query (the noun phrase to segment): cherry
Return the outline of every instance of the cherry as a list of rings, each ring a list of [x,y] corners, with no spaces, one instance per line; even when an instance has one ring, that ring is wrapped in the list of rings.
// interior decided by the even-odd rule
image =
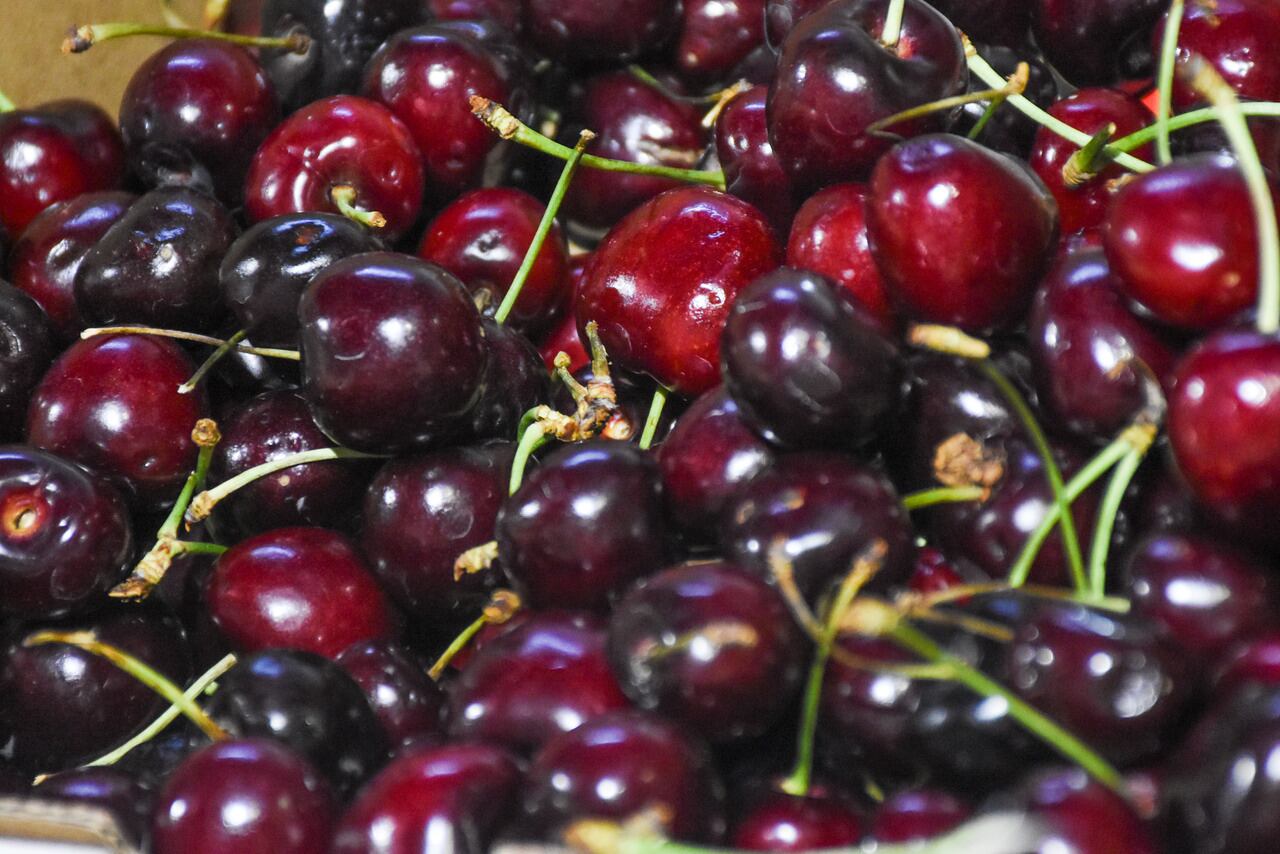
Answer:
[[[625,692],[638,707],[658,713],[710,741],[731,741],[763,734],[789,708],[800,684],[807,645],[780,595],[760,578],[728,563],[713,562],[687,564],[668,569],[639,582],[614,608],[609,623],[608,650],[611,664]]]
[[[776,51],[781,47],[783,41],[798,22],[823,7],[828,0],[766,0],[765,18],[767,43]]]
[[[479,313],[462,284],[445,270],[415,258],[394,253],[376,252],[349,257],[329,266],[312,280],[300,303],[303,392],[321,429],[342,444],[366,452],[395,452],[429,444],[447,429],[449,421],[463,415],[479,398],[486,358]]]
[[[521,3],[516,0],[427,0],[427,9],[433,19],[439,21],[491,21],[502,26],[513,34],[518,34],[522,26]]]
[[[375,850],[392,854],[412,854],[440,846],[458,854],[484,854],[515,806],[522,774],[514,758],[499,748],[483,743],[426,747],[399,756],[364,788],[338,824],[331,850],[334,854],[354,854]]]
[[[906,586],[913,592],[926,595],[956,588],[966,583],[966,577],[962,573],[960,567],[968,567],[964,564],[955,564],[939,550],[931,546],[921,546],[917,552],[916,562]]]
[[[27,425],[28,442],[90,467],[123,486],[139,507],[158,508],[171,502],[196,462],[197,449],[190,436],[195,423],[207,413],[203,393],[181,394],[177,389],[195,369],[182,350],[169,341],[147,335],[99,336],[76,343],[60,356],[42,379],[31,400]]]
[[[893,148],[876,164],[867,201],[867,228],[873,253],[889,293],[913,318],[979,331],[1008,326],[1022,316],[1054,244],[1057,224],[1053,201],[1043,184],[1016,162],[959,136],[929,135],[911,139]]]
[[[536,751],[555,735],[570,731],[609,712],[629,707],[606,659],[604,623],[599,618],[571,612],[537,612],[521,623],[493,637],[477,651],[451,686],[445,719],[449,738],[470,741],[481,740],[525,754]]]
[[[1092,612],[1082,608],[1045,607],[1019,626],[1006,654],[1011,686],[1026,700],[1083,739],[1103,755],[1117,763],[1128,764],[1154,756],[1164,746],[1188,696],[1190,687],[1185,660],[1158,639],[1153,626],[1141,620]]]
[[[894,47],[886,48],[879,40],[889,6],[885,0],[838,0],[805,17],[783,41],[768,104],[769,136],[776,154],[798,190],[807,194],[833,183],[865,179],[879,156],[891,147],[890,137],[867,132],[872,124],[915,106],[961,93],[966,79],[963,51],[956,29],[930,6],[918,0],[907,2],[902,14],[901,34]],[[909,137],[937,126],[936,118],[894,124],[894,133]]]
[[[281,49],[262,50],[262,62],[274,86],[286,113],[291,113],[318,99],[357,90],[364,68],[379,46],[394,33],[422,22],[425,10],[422,0],[330,0],[324,4],[301,0],[265,0],[260,17],[262,34],[268,36],[305,35],[311,39],[307,50],[301,54]]]
[[[1259,683],[1265,686],[1280,684],[1280,631],[1274,628],[1268,628],[1227,650],[1220,658],[1220,664],[1212,681],[1214,696],[1231,696],[1241,692],[1242,686],[1248,683]]]
[[[56,354],[54,335],[47,316],[37,303],[24,292],[0,279],[0,387],[0,439],[18,440],[23,436],[27,407],[32,393]]]
[[[361,688],[394,749],[437,734],[440,728],[440,713],[444,700],[441,690],[426,674],[423,668],[408,650],[392,642],[384,640],[358,641],[339,654],[335,660]]]
[[[899,792],[887,798],[877,806],[870,835],[879,842],[890,843],[900,843],[928,839],[948,832],[969,818],[972,809],[950,793],[935,789],[919,789]]]
[[[602,5],[592,0],[526,0],[524,7],[525,37],[532,46],[544,55],[563,58],[579,63],[597,61],[623,63],[634,59],[644,51],[661,43],[674,30],[678,17],[678,5],[670,0],[628,0],[623,4]]]
[[[934,6],[974,41],[1013,48],[1023,48],[1027,45],[1031,22],[1032,4],[1024,3],[1019,0],[939,0]]]
[[[664,719],[628,710],[595,718],[548,741],[533,759],[524,788],[523,817],[525,827],[545,838],[557,838],[557,832],[582,819],[609,819],[621,822],[645,811],[657,817],[662,831],[676,841],[713,842],[724,836],[723,785],[716,777],[707,748]]]
[[[614,228],[597,249],[579,291],[575,308],[581,332],[592,319],[598,323],[600,337],[613,361],[627,369],[645,373],[680,394],[697,395],[719,382],[719,338],[731,305],[738,292],[754,278],[777,267],[782,255],[768,223],[756,209],[736,198],[699,186],[669,191],[639,207]]]
[[[1048,64],[1036,55],[1027,55],[1026,47],[1018,49],[996,45],[983,45],[978,48],[980,56],[1005,78],[1016,74],[1019,65],[1025,62],[1028,67],[1028,78],[1022,94],[1039,107],[1047,110],[1060,96],[1058,81]],[[975,139],[989,148],[1015,155],[1024,161],[1030,151],[1040,125],[1015,109],[1004,107],[995,110]],[[978,101],[963,105],[951,127],[952,132],[968,135],[987,114],[991,101]],[[989,90],[987,83],[971,73],[968,85],[970,93]],[[972,35],[972,30],[962,25],[961,30]],[[1017,4],[1021,10],[1027,10],[1026,4]],[[980,3],[974,12],[982,13]],[[1010,20],[1006,17],[993,20]]]
[[[270,738],[299,753],[324,774],[344,798],[383,765],[387,754],[386,738],[360,687],[334,661],[303,651],[275,649],[255,652],[241,657],[236,666],[218,680],[219,688],[205,706],[207,713],[236,738]]]
[[[134,201],[135,197],[125,192],[86,193],[68,201],[51,205],[31,222],[12,248],[9,272],[14,285],[32,297],[47,314],[59,339],[72,340],[84,326],[75,303],[74,282],[76,273],[86,254]]]
[[[789,561],[798,588],[812,601],[820,597],[832,583],[841,579],[851,570],[854,560],[880,539],[887,549],[875,582],[878,589],[885,589],[905,580],[911,569],[913,550],[909,520],[889,480],[880,471],[839,454],[810,451],[784,455],[738,490],[723,513],[719,543],[725,558],[771,580],[780,557]]]
[[[1235,91],[1245,98],[1260,100],[1273,100],[1280,95],[1280,69],[1267,47],[1280,32],[1280,12],[1272,4],[1255,0],[1218,0],[1211,7],[1198,3],[1187,4],[1180,23],[1176,57],[1182,62],[1194,54],[1210,62]],[[1175,78],[1173,100],[1178,107],[1188,107],[1201,100],[1190,87]],[[1168,15],[1153,35],[1153,43],[1159,44]]]
[[[585,149],[589,154],[637,163],[684,168],[695,167],[703,155],[707,135],[700,122],[701,117],[693,105],[640,79],[626,69],[593,77],[586,81],[576,112],[581,123],[597,134]],[[643,203],[662,192],[682,186],[671,178],[585,169],[577,174],[565,195],[564,212],[574,224],[593,230],[605,230]]]
[[[602,440],[562,447],[534,469],[500,510],[496,524],[499,558],[504,568],[533,607],[604,609],[614,594],[631,581],[660,569],[666,562],[666,534],[660,492],[660,480],[654,460],[631,444]]]
[[[395,627],[396,617],[375,579],[350,542],[340,534],[320,528],[293,527],[274,530],[242,541],[219,558],[205,585],[205,602],[216,627],[236,649],[251,651],[273,648],[286,648],[309,651],[332,658],[356,641],[387,638]]]
[[[730,832],[731,845],[736,849],[755,851],[795,852],[855,846],[862,840],[866,830],[863,818],[848,804],[837,798],[811,793],[804,796],[790,795],[774,790],[760,797],[734,822]]]
[[[726,191],[749,202],[766,214],[780,236],[788,233],[796,208],[790,181],[773,150],[768,137],[766,106],[768,87],[763,85],[756,85],[736,96],[724,106],[715,124],[715,150],[725,175]]]
[[[772,463],[775,455],[770,446],[749,427],[736,402],[721,388],[701,395],[678,420],[659,448],[658,459],[668,520],[685,535],[700,544],[714,541],[717,525],[725,507],[739,487]]]
[[[429,224],[416,254],[456,275],[473,293],[485,292],[493,305],[500,304],[524,259],[546,209],[539,200],[520,190],[504,186],[472,190],[448,205]],[[553,327],[567,307],[572,293],[568,267],[568,250],[558,227],[554,226],[542,246],[507,320],[513,328],[535,337]],[[484,129],[468,112],[471,122]]]
[[[675,68],[682,78],[696,85],[704,86],[731,79],[735,69],[751,51],[763,43],[765,0],[691,0],[682,4],[679,36],[671,51]]]
[[[854,447],[867,444],[889,419],[903,392],[903,372],[897,349],[835,284],[818,274],[785,268],[757,279],[736,296],[721,341],[721,364],[726,388],[738,404],[745,419],[763,435],[778,444],[795,447]]]
[[[295,213],[271,218],[255,224],[238,237],[223,256],[218,276],[223,298],[240,325],[258,345],[296,348],[298,339],[298,304],[305,288],[319,272],[345,257],[382,248],[378,239],[367,229],[344,216],[326,213]]]
[[[1036,42],[1052,63],[1069,81],[1078,86],[1110,85],[1124,78],[1140,77],[1131,66],[1145,58],[1149,69],[1150,56],[1141,54],[1147,49],[1149,32],[1167,5],[1157,0],[1086,0],[1082,2],[1067,0],[1035,0],[1031,5]]]
[[[171,775],[157,799],[153,829],[153,848],[157,854],[175,854],[179,852],[232,850],[265,854],[308,854],[326,849],[330,838],[335,806],[329,787],[312,766],[299,755],[281,745],[260,737],[216,742],[185,760]]]
[[[1184,657],[1198,665],[1215,664],[1238,639],[1254,635],[1276,624],[1275,596],[1268,567],[1220,542],[1198,535],[1171,532],[1147,537],[1133,548],[1125,564],[1125,585],[1134,606],[1134,615],[1154,624]]]
[[[501,326],[489,318],[483,318],[482,328],[489,351],[480,398],[469,412],[465,432],[476,438],[506,438],[516,434],[524,414],[550,397],[550,382],[546,367],[538,350],[525,335],[506,325]]]
[[[392,596],[414,618],[435,622],[471,618],[484,604],[493,581],[488,574],[467,575],[455,581],[453,565],[460,553],[493,539],[495,521],[507,491],[513,446],[507,442],[455,448],[392,460],[377,474],[365,495],[361,546],[378,578]]]
[[[1235,163],[1226,157],[1205,155],[1174,162],[1127,184],[1115,195],[1107,214],[1104,244],[1121,290],[1163,322],[1187,329],[1213,329],[1253,304],[1258,290],[1257,237],[1248,189]],[[1204,210],[1213,210],[1219,215],[1204,217]]]
[[[1155,854],[1159,850],[1146,825],[1125,798],[1089,777],[1079,768],[1041,772],[1022,785],[1025,800],[1033,816],[1047,821],[1051,828],[1049,835],[1041,843],[1039,851],[1066,850],[1095,852],[1099,854]]]
[[[152,191],[136,200],[85,255],[75,275],[75,302],[85,321],[99,325],[138,323],[165,328],[211,329],[218,323],[224,310],[218,285],[218,265],[236,235],[236,226],[228,211],[211,197],[184,187],[166,187]]]
[[[7,646],[0,674],[0,713],[14,764],[32,773],[56,771],[72,767],[118,745],[156,716],[167,704],[150,689],[103,658],[62,642],[23,647],[22,639],[36,628],[28,625]],[[70,631],[91,631],[97,639],[138,658],[173,681],[184,681],[191,671],[184,635],[176,619],[155,609],[113,607],[90,616],[46,627]]]
[[[130,840],[139,846],[148,835],[152,808],[153,796],[135,777],[116,767],[89,767],[62,772],[48,777],[32,788],[31,793],[42,799],[85,804],[107,809]]]
[[[155,168],[179,168],[184,174],[197,174],[230,204],[238,201],[243,191],[243,180],[253,154],[279,120],[279,109],[273,89],[261,65],[247,49],[212,39],[178,40],[150,56],[135,71],[125,91],[120,108],[120,126],[131,168],[147,184],[153,186],[165,176]]]
[[[1098,442],[1110,440],[1144,411],[1172,371],[1174,356],[1169,344],[1151,327],[1128,310],[1104,254],[1095,249],[1070,253],[1058,261],[1039,288],[1028,321],[1027,334],[1040,402],[1053,425],[1083,439]]]
[[[82,100],[63,100],[45,104],[35,109],[0,113],[0,193],[5,199],[0,208],[0,225],[17,237],[36,216],[56,202],[68,201],[84,193],[119,189],[125,170],[123,146],[113,120],[99,107]]]
[[[256,222],[286,213],[340,211],[333,197],[335,188],[352,187],[356,191],[352,207],[381,214],[386,223],[379,232],[391,242],[408,230],[418,218],[425,184],[422,157],[408,128],[385,106],[363,98],[341,95],[310,103],[277,126],[254,155],[245,182],[245,209],[249,219]]]
[[[797,209],[786,248],[786,262],[789,266],[821,274],[841,285],[865,311],[865,316],[875,320],[883,332],[892,332],[899,322],[870,248],[866,222],[866,205],[868,190],[863,184],[835,184],[812,195]]]
[[[1068,235],[1102,224],[1112,192],[1109,181],[1129,173],[1112,163],[1079,186],[1067,187],[1062,171],[1079,147],[1046,128],[1041,128],[1037,133],[1029,158],[1031,167],[1049,189],[1058,205],[1061,233]],[[1088,135],[1097,134],[1111,123],[1115,125],[1117,138],[1140,130],[1154,121],[1154,115],[1137,98],[1112,89],[1084,88],[1059,101],[1048,110],[1050,115]],[[1130,153],[1147,160],[1153,156],[1153,148],[1147,144]]]

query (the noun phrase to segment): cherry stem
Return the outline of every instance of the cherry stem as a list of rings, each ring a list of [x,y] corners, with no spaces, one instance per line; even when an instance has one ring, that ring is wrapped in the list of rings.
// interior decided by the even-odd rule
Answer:
[[[1110,163],[1111,156],[1106,146],[1117,130],[1115,123],[1108,123],[1092,137],[1087,145],[1076,150],[1067,160],[1062,169],[1063,181],[1066,187],[1073,189],[1082,185],[1094,177]]]
[[[436,681],[440,679],[449,664],[472,640],[487,625],[499,625],[507,622],[522,606],[519,596],[510,590],[497,590],[492,595],[490,601],[485,607],[479,617],[465,628],[449,645],[428,671],[429,677]]]
[[[4,113],[11,112],[17,109],[16,104],[2,91],[0,91],[0,114]]]
[[[182,690],[169,679],[137,658],[114,646],[99,641],[91,631],[41,631],[28,636],[23,642],[24,647],[55,643],[67,644],[104,658],[167,700],[175,706],[212,740],[216,741],[228,738],[228,734],[215,722],[191,699],[187,698]]]
[[[1175,69],[1177,44],[1184,12],[1184,0],[1171,0],[1161,44],[1160,63],[1157,80],[1156,146],[1158,162],[1166,164],[1172,160],[1169,120],[1171,113],[1173,84]]]
[[[513,141],[566,161],[572,156],[574,149],[557,142],[529,127],[499,104],[480,96],[472,96],[470,103],[473,114],[504,139]],[[583,153],[581,160],[582,166],[601,170],[662,177],[687,183],[702,184],[725,190],[724,172],[670,167],[658,164],[645,164],[611,159]]]
[[[711,108],[704,115],[700,123],[704,129],[711,130],[715,125],[719,117],[728,104],[740,94],[750,89],[752,85],[749,81],[742,79],[708,97],[713,101]]]
[[[1123,498],[1145,455],[1144,451],[1134,448],[1119,461],[1115,468],[1099,508],[1090,552],[1089,573],[1092,592],[1097,597],[1105,596],[1107,565],[1114,527]]]
[[[1004,104],[1007,99],[1007,95],[1002,95],[992,98],[983,114],[970,130],[967,135],[968,139],[976,141],[982,132],[992,119],[1000,106]]]
[[[513,458],[509,482],[509,494],[514,494],[520,488],[528,461],[532,454],[552,440],[547,430],[547,426],[542,421],[533,421],[522,433]]]
[[[1131,151],[1150,143],[1157,138],[1159,131],[1159,123],[1154,123],[1144,128],[1109,143],[1107,149],[1110,154]],[[1206,107],[1171,116],[1168,121],[1168,130],[1174,131],[1212,121],[1217,118],[1217,110],[1212,107]],[[1280,102],[1240,102],[1240,112],[1247,117],[1280,117]]]
[[[303,33],[295,33],[282,38],[259,37],[190,28],[122,22],[74,26],[71,35],[64,40],[61,47],[63,54],[83,53],[98,43],[119,38],[143,35],[163,36],[173,38],[205,38],[228,42],[246,47],[277,48],[300,54],[307,53],[312,40]]]
[[[1229,139],[1250,192],[1258,236],[1258,253],[1259,275],[1256,327],[1261,334],[1273,334],[1280,330],[1280,230],[1267,176],[1258,154],[1236,94],[1210,63],[1198,55],[1193,55],[1182,70],[1189,85],[1211,102],[1224,132]]]
[[[197,388],[198,384],[218,362],[243,341],[247,334],[246,330],[239,330],[217,347],[196,370],[188,380],[179,386],[178,390],[179,394],[189,394]]]
[[[900,37],[905,4],[905,0],[890,0],[880,40],[883,45],[889,48],[895,48]]]
[[[1008,102],[1034,121],[1080,147],[1087,145],[1091,136],[1056,118],[1022,95],[1009,95]],[[968,68],[974,75],[993,88],[999,88],[1003,83],[1003,78],[986,60],[981,57],[968,39],[962,36]],[[1115,158],[1115,162],[1135,172],[1148,172],[1156,167],[1125,152],[1118,152]]]
[[[965,584],[926,594],[906,593],[899,595],[899,600],[909,608],[932,608],[967,598],[1006,593],[1015,589],[1005,580],[979,583]],[[1131,609],[1131,603],[1123,597],[1113,596],[1096,597],[1082,594],[1076,591],[1040,585],[1026,584],[1016,589],[1024,595],[1036,598],[1084,604],[1100,609],[1127,614]]]
[[[990,100],[994,101],[1007,99],[1010,95],[1023,93],[1029,79],[1029,65],[1024,62],[1018,65],[1016,70],[1001,87],[958,95],[918,105],[890,116],[877,120],[867,127],[867,133],[879,133],[900,123],[967,104]]]
[[[248,469],[208,490],[199,493],[193,499],[184,516],[187,525],[191,526],[207,518],[217,504],[236,491],[257,480],[279,471],[299,465],[347,459],[386,459],[388,455],[367,453],[341,447],[331,447],[301,452],[278,458]]]
[[[221,347],[228,343],[224,339],[178,330],[173,330],[142,326],[111,326],[84,329],[79,336],[84,339],[103,335],[117,335],[126,334],[149,335],[187,341],[217,347]],[[257,347],[241,343],[233,346],[239,352],[265,357],[296,361],[300,361],[300,352],[296,350]]]
[[[960,486],[956,487],[943,487],[920,490],[903,496],[902,501],[903,506],[909,511],[920,509],[942,504],[982,501],[987,497],[988,490],[982,487],[974,486]]]
[[[354,186],[347,184],[341,184],[333,187],[330,192],[331,199],[340,213],[348,218],[369,228],[378,229],[384,228],[387,223],[385,216],[379,211],[369,211],[358,207],[354,204],[357,192]]]
[[[532,240],[516,273],[494,316],[494,323],[503,324],[513,309],[551,229],[578,165],[582,158],[585,147],[596,136],[590,130],[582,130],[577,143],[565,164]]]
[[[99,767],[113,765],[134,749],[151,740],[166,728],[183,712],[179,705],[173,703],[146,727],[136,735],[123,744],[102,756],[85,763],[85,767]],[[199,676],[183,693],[184,698],[193,705],[198,698],[207,692],[214,683],[237,663],[236,657],[229,653]]]
[[[655,390],[639,442],[639,449],[644,450],[649,449],[655,437],[660,420],[671,391],[659,383]]]

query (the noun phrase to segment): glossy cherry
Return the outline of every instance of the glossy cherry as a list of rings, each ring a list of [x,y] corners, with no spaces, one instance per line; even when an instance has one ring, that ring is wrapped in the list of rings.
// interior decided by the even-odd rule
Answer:
[[[803,18],[783,42],[768,102],[769,136],[782,165],[800,191],[807,194],[833,183],[865,179],[879,156],[892,147],[892,137],[867,133],[870,124],[918,105],[961,93],[966,79],[963,51],[956,29],[928,4],[912,0],[904,5],[899,42],[888,50],[879,40],[889,4],[883,0],[838,0]],[[891,130],[904,137],[938,127],[937,117],[896,124]]]
[[[1047,821],[1051,829],[1039,850],[1048,852],[1058,846],[1066,850],[1095,852],[1099,854],[1154,854],[1161,850],[1151,832],[1130,803],[1123,797],[1087,775],[1079,768],[1041,771],[1021,786],[1032,815]]]
[[[749,423],[770,440],[790,448],[855,447],[867,444],[888,422],[904,391],[903,371],[897,348],[833,282],[816,273],[784,268],[761,277],[737,294],[721,340],[721,364],[725,385]]]
[[[502,566],[534,607],[604,609],[614,595],[633,580],[660,569],[666,562],[667,544],[658,470],[651,458],[628,443],[602,440],[560,448],[526,476],[522,485],[501,507],[495,528]]]
[[[866,833],[865,820],[851,805],[838,798],[822,796],[813,792],[805,796],[790,795],[774,790],[760,797],[733,822],[729,837],[734,848],[751,851],[795,852],[854,846],[860,842]]]
[[[591,0],[527,0],[524,5],[525,38],[541,53],[579,63],[603,60],[614,63],[629,62],[646,49],[660,44],[673,30],[678,19],[678,5],[670,0],[634,0],[622,5],[602,5]]]
[[[24,432],[27,408],[32,393],[57,353],[54,334],[46,314],[32,298],[19,289],[0,279],[0,441],[21,439]]]
[[[32,789],[32,794],[42,799],[91,805],[109,810],[131,842],[140,845],[149,834],[153,796],[136,777],[116,767],[88,767],[59,773],[43,780]]]
[[[971,808],[952,794],[938,789],[918,789],[899,792],[887,798],[876,807],[870,835],[878,841],[886,843],[901,843],[932,838],[947,832],[966,820],[972,812]]]
[[[28,442],[90,467],[125,487],[138,506],[156,508],[172,501],[196,462],[197,449],[190,436],[197,420],[207,415],[203,393],[180,394],[177,387],[188,379],[195,368],[180,348],[165,339],[136,335],[100,336],[75,343],[57,359],[41,381],[32,398],[27,425]]]
[[[450,687],[446,716],[447,733],[451,738],[469,741],[481,740],[527,754],[537,750],[555,735],[578,728],[582,723],[630,706],[607,662],[604,622],[598,618],[572,612],[544,611],[495,636],[476,652]]]
[[[1014,324],[1024,312],[1056,238],[1057,218],[1053,201],[1043,184],[1018,163],[959,136],[930,134],[897,145],[876,164],[867,201],[867,226],[871,249],[891,297],[914,319],[957,326],[972,332]]]
[[[578,294],[575,308],[581,332],[594,319],[612,361],[628,369],[645,373],[677,392],[695,396],[718,383],[720,335],[735,295],[752,280],[778,266],[782,256],[770,225],[757,210],[741,200],[709,189],[691,187],[669,191],[643,205],[619,223],[597,249]]]
[[[347,258],[319,273],[304,294],[300,304],[303,392],[320,427],[341,444],[371,452],[401,451],[431,443],[475,403],[480,393],[486,358],[480,315],[464,286],[447,271],[414,257],[377,251]]]
[[[176,769],[157,798],[153,828],[153,848],[157,854],[176,854],[180,852],[232,850],[262,854],[308,854],[328,848],[336,805],[325,780],[304,758],[279,744],[261,737],[218,742],[189,757]]]
[[[791,182],[774,152],[768,136],[766,108],[768,86],[756,85],[734,97],[722,110],[715,124],[715,146],[717,157],[724,172],[727,192],[749,202],[766,214],[781,237],[789,231],[796,208]]]
[[[663,718],[630,711],[596,718],[547,742],[533,760],[524,789],[522,824],[545,838],[552,838],[575,821],[590,819],[623,820],[652,809],[665,833],[676,840],[714,842],[724,834],[723,784],[717,779],[706,747]]]
[[[349,186],[355,189],[354,207],[383,214],[387,224],[378,232],[390,242],[412,227],[420,212],[425,184],[422,157],[408,128],[383,105],[363,98],[343,95],[312,102],[277,126],[254,155],[245,183],[245,210],[252,222],[283,214],[302,212],[339,212],[331,194],[336,187]]]
[[[1075,86],[1092,86],[1109,85],[1123,79],[1143,76],[1139,72],[1150,71],[1149,32],[1167,5],[1158,0],[1035,0],[1030,4],[1037,44],[1057,69]]]
[[[682,78],[694,84],[703,86],[732,79],[734,70],[752,51],[764,43],[764,20],[765,0],[732,0],[728,3],[717,0],[689,0],[682,4],[679,35],[672,49],[675,68]]]
[[[424,668],[406,648],[387,640],[357,641],[334,659],[363,690],[393,749],[436,734],[440,728],[440,713],[444,700],[441,689],[428,677]]]

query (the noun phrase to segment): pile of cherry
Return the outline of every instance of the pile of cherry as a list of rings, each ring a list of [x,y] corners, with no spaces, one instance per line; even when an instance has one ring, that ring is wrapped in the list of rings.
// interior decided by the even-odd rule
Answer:
[[[209,6],[223,33],[172,39],[134,73],[115,120],[75,99],[0,114],[0,415],[0,792],[105,806],[134,843],[156,852],[480,852],[508,840],[566,843],[591,852],[786,851],[939,841],[939,851],[1272,852],[1280,827],[1280,239],[1280,1],[1257,0],[642,0],[235,0]],[[184,35],[164,28],[101,23],[73,30],[67,51],[139,33]],[[68,62],[111,61],[109,43]]]

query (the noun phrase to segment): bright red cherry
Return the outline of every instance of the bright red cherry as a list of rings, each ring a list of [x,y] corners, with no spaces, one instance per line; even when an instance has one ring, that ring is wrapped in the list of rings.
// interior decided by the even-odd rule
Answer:
[[[1248,99],[1270,101],[1280,97],[1280,65],[1271,47],[1280,36],[1280,8],[1267,0],[1216,0],[1212,3],[1194,2],[1186,4],[1178,31],[1177,59],[1184,62],[1193,54],[1208,60],[1239,95]],[[1188,107],[1203,99],[1175,76],[1173,95],[1175,106]],[[1153,36],[1153,43],[1158,44],[1163,35],[1163,21]]]
[[[733,848],[751,851],[796,852],[856,846],[866,833],[865,821],[851,805],[838,798],[821,796],[812,792],[805,796],[793,796],[774,790],[758,799],[736,819],[730,832]]]

